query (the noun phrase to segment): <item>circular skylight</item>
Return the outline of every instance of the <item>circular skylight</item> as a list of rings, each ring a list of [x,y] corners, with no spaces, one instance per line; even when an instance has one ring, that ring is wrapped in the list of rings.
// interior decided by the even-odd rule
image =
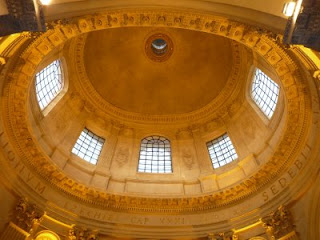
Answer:
[[[151,43],[151,47],[153,52],[158,55],[162,55],[166,53],[167,49],[167,42],[163,39],[162,38],[158,38],[156,39]]]
[[[148,57],[152,60],[157,62],[161,62],[165,61],[172,55],[173,49],[173,43],[171,39],[168,35],[161,33],[154,33],[156,34],[149,35],[145,43],[145,50]]]

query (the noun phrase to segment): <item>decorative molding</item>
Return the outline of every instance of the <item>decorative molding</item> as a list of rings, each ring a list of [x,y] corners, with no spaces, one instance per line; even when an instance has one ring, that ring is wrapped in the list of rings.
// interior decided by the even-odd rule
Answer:
[[[0,57],[0,66],[3,65],[7,64],[6,63],[6,59],[4,57]]]
[[[238,236],[231,231],[223,233],[218,233],[216,234],[212,233],[208,234],[208,240],[238,240]]]
[[[44,213],[44,212],[39,209],[34,205],[29,204],[26,200],[27,199],[20,199],[18,203],[15,208],[13,215],[14,217],[12,221],[14,223],[19,227],[25,231],[29,233],[32,233],[32,229],[34,225],[40,222]]]
[[[191,170],[194,164],[194,157],[192,153],[191,153],[189,149],[185,148],[184,150],[183,148],[182,155],[182,159],[184,163],[187,168],[187,169]]]
[[[91,231],[87,229],[77,227],[73,227],[73,228],[69,230],[68,236],[68,240],[96,240],[100,239],[97,237],[99,236],[98,232],[94,231]]]
[[[290,165],[294,162],[304,146],[311,115],[309,93],[305,88],[304,83],[297,66],[287,53],[285,47],[275,40],[274,34],[246,24],[215,16],[188,12],[184,13],[167,10],[152,11],[139,9],[141,10],[131,10],[107,12],[103,14],[91,15],[49,23],[50,30],[36,38],[23,53],[15,65],[13,81],[7,81],[8,86],[5,90],[3,108],[4,123],[6,127],[5,132],[8,137],[16,155],[25,165],[49,184],[59,190],[87,204],[111,210],[137,212],[168,213],[185,212],[199,212],[226,206],[239,202],[263,189],[275,179],[285,172]],[[45,55],[49,54],[53,49],[70,39],[92,31],[125,26],[173,27],[201,31],[226,37],[247,47],[260,54],[276,71],[281,81],[281,86],[287,102],[286,123],[285,128],[273,155],[265,165],[261,166],[258,170],[242,183],[234,185],[219,192],[213,192],[199,196],[179,198],[145,198],[126,195],[111,194],[103,190],[99,190],[77,182],[70,178],[53,164],[51,160],[40,147],[32,133],[28,116],[28,106],[29,92],[37,66]],[[170,118],[161,117],[162,122],[170,122]],[[219,114],[226,115],[225,109],[221,109]],[[193,120],[194,116],[182,120]],[[84,74],[80,67],[79,74]],[[159,15],[164,16],[160,22]]]
[[[295,226],[293,224],[293,220],[291,214],[287,208],[283,206],[280,206],[276,211],[272,213],[268,216],[263,218],[262,220],[264,228],[266,229],[266,233],[269,235],[270,239],[291,239],[286,237],[288,234],[290,237],[295,230]]]
[[[115,156],[115,160],[119,167],[122,167],[123,166],[128,162],[129,158],[129,149],[128,147],[124,145],[120,145],[120,146],[116,152]]]

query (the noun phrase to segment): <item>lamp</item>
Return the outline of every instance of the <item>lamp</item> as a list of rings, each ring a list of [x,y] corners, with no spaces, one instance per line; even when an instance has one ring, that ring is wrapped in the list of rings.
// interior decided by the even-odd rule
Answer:
[[[288,17],[291,17],[294,13],[296,5],[296,2],[292,1],[291,2],[287,2],[284,6],[283,10],[283,14]]]
[[[51,1],[52,0],[40,0],[40,3],[43,5],[49,5]]]

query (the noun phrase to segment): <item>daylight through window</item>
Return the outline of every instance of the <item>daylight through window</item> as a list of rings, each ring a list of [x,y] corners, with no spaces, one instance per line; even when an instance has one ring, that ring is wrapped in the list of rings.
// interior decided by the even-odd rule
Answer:
[[[63,82],[61,70],[61,65],[59,60],[58,60],[53,61],[53,62],[36,74],[36,79],[35,83],[36,89],[36,94],[39,105],[41,109],[42,110],[47,107],[52,100],[57,96],[62,89],[63,87]]]
[[[277,103],[279,94],[279,86],[269,77],[263,72],[259,69],[257,67],[252,85],[252,97],[255,102],[258,106],[270,120],[276,108]]]
[[[172,173],[171,152],[170,141],[164,137],[158,136],[149,136],[151,137],[144,138],[141,142],[140,155],[138,168],[138,172],[155,173]]]
[[[95,164],[97,163],[100,154],[104,143],[105,141],[106,140],[96,135],[90,131],[86,128],[81,132],[81,133],[72,150],[72,153],[76,154],[76,155],[90,163]]]
[[[231,141],[228,135],[226,134],[225,134],[209,142],[207,142],[207,146],[212,163],[213,167],[216,168],[220,167],[229,163],[238,158],[237,154]]]

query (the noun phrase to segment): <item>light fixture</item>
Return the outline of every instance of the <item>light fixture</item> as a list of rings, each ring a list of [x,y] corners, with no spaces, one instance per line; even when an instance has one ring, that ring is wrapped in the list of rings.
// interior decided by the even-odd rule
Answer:
[[[292,2],[288,2],[284,5],[283,14],[288,17],[291,17],[294,13],[296,5],[296,2],[294,1],[290,1]]]
[[[51,1],[52,0],[40,0],[41,4],[44,5],[49,5]]]

